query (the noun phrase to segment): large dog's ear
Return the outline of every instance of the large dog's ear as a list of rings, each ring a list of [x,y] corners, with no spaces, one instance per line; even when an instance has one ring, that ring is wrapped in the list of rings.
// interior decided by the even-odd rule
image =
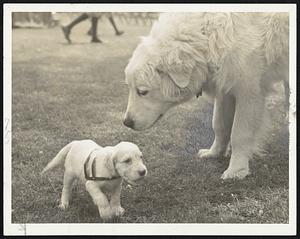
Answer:
[[[167,74],[176,85],[180,88],[184,88],[188,86],[189,85],[192,74],[193,71],[196,64],[195,60],[182,48],[184,47],[176,47],[176,48],[170,51],[166,52],[163,53],[160,64],[157,66],[156,70],[157,70],[159,74]]]

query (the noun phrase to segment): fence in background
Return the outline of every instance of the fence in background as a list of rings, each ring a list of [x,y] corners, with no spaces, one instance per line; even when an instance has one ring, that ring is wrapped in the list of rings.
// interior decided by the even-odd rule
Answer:
[[[59,25],[61,22],[70,21],[81,13],[65,13],[43,12],[14,12],[12,15],[12,21],[13,27],[53,27]],[[140,24],[144,25],[151,24],[158,18],[159,13],[155,12],[114,12],[113,15],[115,19],[123,23],[128,24]],[[101,21],[105,20],[103,16],[100,20]]]
[[[114,16],[118,18],[121,22],[124,22],[128,24],[144,24],[144,25],[148,24],[152,24],[158,17],[159,13],[153,12],[136,12],[132,13],[114,13]]]
[[[45,26],[49,27],[53,26],[53,23],[55,23],[51,12],[15,12],[13,13],[12,14],[12,26],[15,27],[45,27]]]

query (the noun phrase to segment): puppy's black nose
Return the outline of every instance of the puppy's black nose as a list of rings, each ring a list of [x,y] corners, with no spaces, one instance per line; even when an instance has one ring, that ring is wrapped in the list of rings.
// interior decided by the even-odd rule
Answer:
[[[123,122],[124,125],[130,128],[134,128],[134,121],[130,118],[128,117],[127,116]]]
[[[139,171],[139,175],[141,176],[145,176],[146,172],[146,170],[141,170],[143,171]]]

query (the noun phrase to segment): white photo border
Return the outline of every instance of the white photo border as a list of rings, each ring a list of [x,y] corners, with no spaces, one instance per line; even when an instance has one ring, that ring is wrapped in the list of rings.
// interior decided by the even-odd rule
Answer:
[[[4,235],[296,235],[296,184],[297,180],[296,175],[296,68],[296,4],[3,4],[3,22],[4,76],[3,74],[4,86],[3,92],[4,100],[3,131],[4,163],[3,171],[4,181],[4,197],[3,201],[4,211]],[[82,223],[73,223],[67,224],[63,223],[41,224],[21,224],[11,223],[11,167],[12,109],[12,27],[11,12],[94,12],[98,10],[102,12],[199,12],[203,11],[218,12],[290,12],[289,66],[289,80],[291,93],[290,97],[289,128],[289,202],[289,224],[225,224],[169,223],[160,224],[156,223],[149,224],[131,223],[124,224]]]

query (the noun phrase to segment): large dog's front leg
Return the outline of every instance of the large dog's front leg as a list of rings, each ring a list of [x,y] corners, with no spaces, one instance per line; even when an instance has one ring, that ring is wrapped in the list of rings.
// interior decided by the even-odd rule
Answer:
[[[232,96],[220,94],[216,97],[214,105],[213,120],[213,129],[215,134],[215,138],[213,143],[210,149],[203,149],[199,150],[198,155],[201,159],[206,158],[215,158],[220,157],[227,156],[228,152],[226,150],[230,149],[230,138],[233,120],[234,115],[235,105],[234,99]]]
[[[94,203],[98,208],[100,216],[104,221],[110,221],[113,217],[114,216],[111,209],[109,202],[106,196],[93,181],[87,181],[85,187],[86,185],[86,190],[88,191],[92,198],[94,202]]]
[[[259,129],[262,123],[263,116],[264,110],[264,99],[258,88],[254,89],[250,89],[250,87],[244,91],[239,93],[236,99],[236,108],[232,130],[231,139],[232,153],[230,161],[229,166],[222,176],[222,179],[235,178],[243,178],[249,174],[249,160],[252,156],[255,145],[255,140]]]

